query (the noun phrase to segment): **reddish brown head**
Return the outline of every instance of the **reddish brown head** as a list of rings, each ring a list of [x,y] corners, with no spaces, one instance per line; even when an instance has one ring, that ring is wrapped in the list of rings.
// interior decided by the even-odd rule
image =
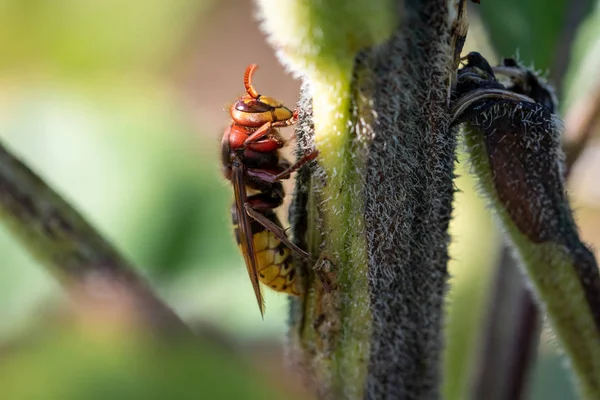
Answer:
[[[258,67],[256,64],[252,64],[247,67],[244,76],[244,83],[247,94],[236,101],[232,106],[230,110],[231,115],[235,123],[241,125],[249,127],[258,127],[266,123],[271,122],[283,121],[292,118],[293,113],[279,101],[271,97],[260,95],[252,85],[252,79],[254,72]]]

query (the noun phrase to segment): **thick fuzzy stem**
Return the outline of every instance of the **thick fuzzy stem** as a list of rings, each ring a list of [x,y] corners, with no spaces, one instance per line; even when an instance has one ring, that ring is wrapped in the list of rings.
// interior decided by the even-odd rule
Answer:
[[[431,399],[439,397],[444,297],[447,283],[447,230],[452,208],[456,128],[450,128],[449,95],[466,29],[464,1],[412,0],[390,8],[382,21],[389,21],[389,14],[402,16],[401,23],[385,42],[371,40],[358,57],[328,57],[328,49],[353,49],[343,40],[378,24],[368,17],[381,18],[383,14],[364,14],[355,22],[345,20],[341,12],[332,34],[348,31],[353,35],[340,35],[341,44],[322,42],[330,32],[325,25],[317,39],[303,36],[302,46],[274,29],[264,7],[262,13],[273,42],[293,68],[305,75],[297,132],[299,152],[304,153],[314,146],[321,152],[316,164],[300,171],[290,216],[295,240],[321,259],[316,271],[309,264],[304,298],[293,302],[291,320],[292,353],[322,398],[380,398]],[[298,12],[300,16],[319,14],[318,6],[307,2],[316,8],[308,12]]]
[[[580,239],[564,189],[562,159],[559,143],[562,125],[546,108],[537,103],[500,100],[466,123],[465,139],[474,170],[483,191],[498,217],[546,312],[557,336],[569,358],[585,398],[594,399],[600,397],[600,278],[594,256]]]

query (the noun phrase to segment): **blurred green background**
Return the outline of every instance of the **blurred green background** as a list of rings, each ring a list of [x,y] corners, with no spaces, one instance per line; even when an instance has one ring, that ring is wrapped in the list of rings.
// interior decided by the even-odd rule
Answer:
[[[75,317],[69,300],[48,271],[36,263],[3,226],[0,230],[0,399],[167,398],[272,398],[307,397],[299,380],[282,370],[287,304],[286,297],[266,290],[267,314],[262,321],[230,226],[229,208],[232,197],[230,186],[220,175],[220,138],[229,118],[225,108],[243,91],[242,76],[246,64],[259,63],[255,82],[260,91],[294,105],[300,84],[284,73],[259,30],[250,1],[171,0],[166,1],[0,0],[0,140],[73,204],[147,276],[153,286],[187,323],[217,339],[170,348],[150,344],[145,334],[110,326],[119,322],[105,317]],[[566,79],[558,78],[564,113],[583,95],[600,70],[600,16],[597,3],[587,3],[585,24],[572,26],[574,44],[559,54],[567,23],[568,1],[556,2],[551,9],[540,0],[524,3],[514,0],[499,2],[483,1],[472,21],[467,50],[479,49],[492,62],[516,52],[526,64],[534,62],[537,69],[550,70],[560,61],[566,61]],[[473,185],[466,161],[461,157],[455,215],[452,225],[451,267],[445,390],[448,399],[460,399],[464,396],[478,343],[481,317],[487,301],[500,238]],[[594,184],[600,165],[597,145],[592,143],[578,164],[570,188],[586,242],[600,244],[600,193]],[[531,390],[530,399],[565,399],[576,398],[551,334],[544,334]]]

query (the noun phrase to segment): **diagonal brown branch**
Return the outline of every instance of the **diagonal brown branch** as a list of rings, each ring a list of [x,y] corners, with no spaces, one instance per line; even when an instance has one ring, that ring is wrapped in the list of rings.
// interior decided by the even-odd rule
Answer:
[[[0,215],[20,239],[24,246],[52,271],[69,289],[74,288],[77,294],[83,294],[98,300],[125,300],[141,323],[157,334],[191,334],[190,330],[168,306],[158,298],[128,262],[73,208],[54,191],[38,176],[0,144]]]
[[[553,61],[550,79],[556,84],[557,89],[561,90],[564,77],[567,71],[570,60],[572,46],[577,34],[578,29],[580,24],[588,14],[591,5],[589,1],[585,0],[572,0],[567,8],[565,18],[560,37],[556,46],[554,59]]]
[[[595,128],[600,122],[600,81],[598,81],[593,89],[583,98],[578,103],[573,106],[567,115],[565,121],[566,127],[564,148],[566,157],[567,173],[570,173],[571,169],[575,164],[591,138]]]

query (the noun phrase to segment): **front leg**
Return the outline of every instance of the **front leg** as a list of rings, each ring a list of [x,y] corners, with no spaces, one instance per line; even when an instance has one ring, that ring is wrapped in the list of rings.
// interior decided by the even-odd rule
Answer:
[[[298,121],[297,111],[294,111],[293,116],[287,120],[271,122],[267,122],[259,127],[251,134],[248,137],[244,142],[244,145],[247,146],[258,142],[265,137],[270,135],[274,138],[281,140],[278,132],[275,128],[291,126]]]
[[[293,172],[295,172],[305,164],[315,159],[318,155],[318,149],[304,155],[292,165],[291,165],[285,160],[280,161],[279,165],[283,170],[277,173],[273,173],[272,171],[264,169],[255,169],[249,168],[244,172],[249,176],[271,183],[284,179],[288,179]]]
[[[245,171],[246,176],[253,178],[257,178],[258,180],[263,181],[269,183],[274,183],[279,180],[278,176],[279,174],[274,173],[271,171],[264,169],[257,169],[247,168]]]
[[[276,175],[277,180],[289,178],[292,173],[300,169],[304,165],[309,162],[313,160],[318,156],[319,152],[318,150],[314,150],[309,153],[305,154],[292,165],[288,167],[283,171]]]

